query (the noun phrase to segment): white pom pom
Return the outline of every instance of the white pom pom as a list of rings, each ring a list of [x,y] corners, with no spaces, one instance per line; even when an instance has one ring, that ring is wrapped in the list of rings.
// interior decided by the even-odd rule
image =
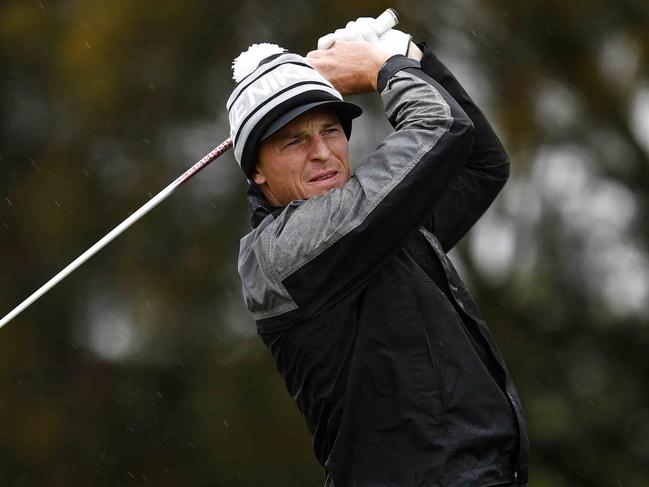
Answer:
[[[263,59],[274,54],[285,52],[287,50],[275,44],[265,43],[251,45],[246,51],[241,53],[233,62],[232,66],[233,70],[233,79],[238,83],[255,70]]]

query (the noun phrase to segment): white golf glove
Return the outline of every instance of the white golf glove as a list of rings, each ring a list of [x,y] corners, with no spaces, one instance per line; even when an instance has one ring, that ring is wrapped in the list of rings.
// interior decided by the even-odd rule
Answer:
[[[411,36],[396,29],[391,29],[379,36],[375,29],[375,19],[370,17],[361,17],[355,21],[351,21],[342,29],[338,29],[334,32],[321,37],[318,41],[318,49],[327,49],[331,47],[336,40],[353,41],[364,41],[379,45],[385,49],[393,55],[398,54],[407,55],[410,46]]]

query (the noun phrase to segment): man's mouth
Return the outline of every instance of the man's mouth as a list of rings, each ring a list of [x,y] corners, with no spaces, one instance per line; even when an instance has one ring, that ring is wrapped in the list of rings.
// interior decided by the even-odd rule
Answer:
[[[328,171],[321,173],[314,177],[309,180],[309,182],[318,182],[327,181],[333,179],[337,176],[338,172],[339,171],[331,170],[333,171]]]

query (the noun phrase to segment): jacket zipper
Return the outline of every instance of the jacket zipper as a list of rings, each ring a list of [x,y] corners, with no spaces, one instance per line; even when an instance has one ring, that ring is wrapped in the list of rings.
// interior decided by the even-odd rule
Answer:
[[[516,487],[518,480],[518,473],[521,449],[523,445],[521,427],[519,419],[522,415],[507,386],[507,375],[505,366],[498,361],[489,341],[484,335],[477,323],[473,323],[478,333],[486,346],[485,352],[492,356],[499,371],[503,375],[505,382],[501,385],[493,370],[485,362],[485,366],[495,381],[501,388],[510,404],[518,430],[519,449],[516,453],[513,476],[514,484]],[[442,267],[447,284],[449,288],[452,300],[452,305],[460,323],[464,329],[473,345],[482,348],[479,343],[473,344],[472,333],[468,328],[469,327],[460,314],[460,312],[468,316],[469,321],[474,321],[473,317],[468,314],[464,309],[464,305],[462,299],[458,296],[459,292],[458,287],[453,283],[448,271],[444,265],[444,261],[440,255],[436,255]],[[433,254],[438,254],[436,242],[430,239],[426,234],[420,230],[428,244],[433,250]],[[455,307],[456,303],[460,310]],[[476,349],[476,353],[480,354]]]
[[[508,389],[505,383],[505,392],[514,413],[514,418],[516,422],[518,427],[519,439],[519,450],[516,454],[516,458],[514,462],[514,471],[513,476],[514,482],[514,486],[518,486],[518,473],[520,457],[520,451],[522,447],[522,440],[520,426],[519,415],[519,411],[515,402]]]

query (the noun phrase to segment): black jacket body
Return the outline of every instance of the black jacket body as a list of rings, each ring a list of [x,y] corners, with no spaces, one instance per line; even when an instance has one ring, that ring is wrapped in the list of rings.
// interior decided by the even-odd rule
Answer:
[[[521,403],[501,355],[480,312],[446,254],[486,210],[507,180],[509,171],[508,157],[485,117],[447,69],[427,48],[421,65],[402,56],[392,57],[380,71],[379,86],[387,117],[396,130],[359,165],[350,183],[325,195],[272,210],[254,187],[249,191],[255,229],[242,239],[239,263],[245,301],[256,320],[259,335],[270,350],[291,394],[312,432],[315,453],[326,472],[326,486],[369,487],[487,486],[527,482],[528,442]]]

